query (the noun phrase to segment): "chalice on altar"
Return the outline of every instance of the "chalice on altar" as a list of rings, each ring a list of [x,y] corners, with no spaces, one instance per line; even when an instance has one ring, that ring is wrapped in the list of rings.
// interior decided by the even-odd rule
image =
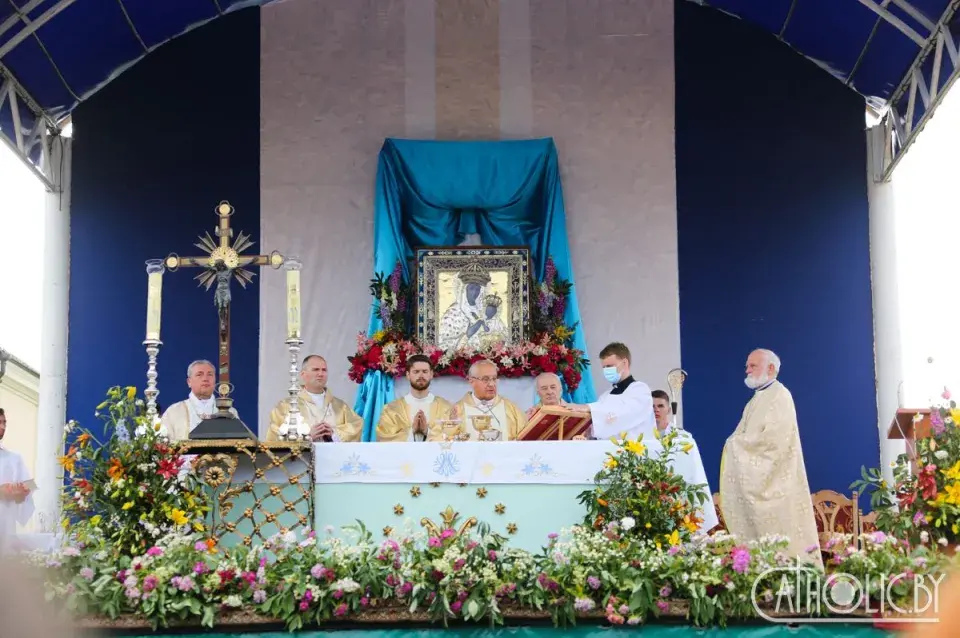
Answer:
[[[448,442],[459,440],[461,432],[461,423],[459,420],[451,419],[439,421],[443,440]]]
[[[492,417],[489,415],[476,415],[470,417],[472,425],[478,436],[481,441],[495,441],[499,439],[501,434],[499,430],[491,428]]]

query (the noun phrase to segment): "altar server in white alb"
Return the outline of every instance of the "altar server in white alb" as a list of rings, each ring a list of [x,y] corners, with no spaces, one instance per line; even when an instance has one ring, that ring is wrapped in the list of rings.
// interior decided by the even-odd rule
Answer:
[[[598,398],[596,402],[585,404],[564,404],[571,410],[591,413],[593,437],[599,439],[618,438],[622,435],[633,440],[642,435],[646,438],[653,438],[656,428],[651,391],[648,385],[633,378],[630,371],[631,355],[627,345],[615,341],[603,348],[599,354],[605,379],[614,386]]]
[[[187,371],[187,385],[191,389],[187,399],[173,404],[164,412],[161,418],[161,423],[170,441],[177,441],[189,439],[190,432],[204,420],[213,416],[217,411],[215,400],[213,393],[216,382],[216,373],[213,364],[206,360],[196,360],[189,365]],[[239,418],[235,409],[231,408],[231,412],[235,418]]]
[[[442,440],[441,426],[439,422],[447,418],[452,407],[451,403],[441,397],[437,397],[429,390],[433,376],[433,366],[429,356],[418,354],[406,358],[406,374],[410,387],[410,392],[384,406],[377,427],[377,442],[416,442]]]
[[[667,392],[663,390],[658,389],[652,391],[653,407],[657,428],[663,435],[677,427],[673,413],[670,398]]]
[[[747,362],[745,384],[755,392],[744,410],[740,422],[725,444],[721,461],[720,482],[721,507],[727,529],[742,540],[756,540],[766,535],[781,535],[790,539],[789,553],[822,564],[819,552],[807,555],[806,548],[818,546],[818,536],[800,440],[795,406],[791,393],[777,378],[780,368],[780,359],[771,350],[759,349],[750,353]]]
[[[4,410],[0,407],[0,554],[12,548],[10,544],[15,537],[17,524],[25,525],[33,514],[34,508],[30,487],[31,479],[20,454],[3,447],[2,441],[6,430],[6,416]]]

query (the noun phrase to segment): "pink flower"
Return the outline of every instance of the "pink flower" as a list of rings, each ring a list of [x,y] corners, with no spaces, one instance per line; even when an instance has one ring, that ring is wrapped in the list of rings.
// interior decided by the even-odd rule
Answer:
[[[458,601],[454,601],[450,606],[451,610],[455,613],[459,613],[462,608],[462,602]]]
[[[334,616],[341,617],[347,614],[348,606],[344,603],[342,603],[336,607],[334,611]]]
[[[668,611],[669,607],[668,603],[667,602],[663,600],[658,600],[657,605],[658,609],[662,612],[664,612]]]
[[[441,539],[446,540],[454,536],[455,536],[456,532],[452,529],[447,528],[443,531],[441,535]]]
[[[160,557],[163,553],[163,549],[159,547],[154,546],[147,550],[147,555],[153,557]]]
[[[951,397],[951,393],[945,385],[942,395],[941,395],[943,399],[949,401]]]
[[[428,541],[428,545],[432,548],[438,548],[442,546],[442,542],[439,537],[431,536]]]
[[[206,552],[208,549],[207,545],[205,541],[197,541],[194,546],[194,550],[198,552]]]
[[[732,559],[732,568],[738,573],[742,574],[747,572],[751,558],[749,550],[745,547],[740,546],[735,548],[731,551]]]
[[[498,558],[497,552],[493,550],[489,550],[488,553],[488,557],[490,561],[496,561]]]

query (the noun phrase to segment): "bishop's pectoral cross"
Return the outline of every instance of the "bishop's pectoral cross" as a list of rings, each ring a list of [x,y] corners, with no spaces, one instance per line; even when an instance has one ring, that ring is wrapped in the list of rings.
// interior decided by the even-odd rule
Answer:
[[[230,226],[230,218],[234,212],[233,207],[224,200],[215,209],[220,221],[216,230],[217,242],[206,232],[195,246],[208,253],[207,257],[181,257],[173,253],[166,258],[165,265],[168,270],[174,271],[181,267],[199,267],[204,269],[196,278],[207,291],[216,283],[214,302],[217,309],[219,342],[218,353],[217,417],[232,417],[230,411],[233,401],[230,395],[233,389],[230,379],[230,313],[231,295],[230,286],[231,278],[236,278],[243,288],[254,279],[255,273],[245,268],[249,266],[270,266],[276,269],[283,265],[284,257],[276,250],[269,255],[239,255],[242,251],[254,245],[249,236],[241,231],[231,246],[234,231]]]

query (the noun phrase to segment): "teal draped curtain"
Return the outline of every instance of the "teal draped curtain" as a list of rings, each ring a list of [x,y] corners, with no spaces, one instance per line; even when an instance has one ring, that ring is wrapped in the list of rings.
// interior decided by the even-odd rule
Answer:
[[[566,228],[564,204],[556,149],[552,139],[490,142],[423,141],[387,139],[380,152],[375,195],[374,226],[375,273],[388,275],[400,259],[405,279],[410,282],[409,264],[415,247],[458,245],[469,234],[478,234],[485,246],[529,246],[536,278],[542,280],[547,257],[552,257],[559,277],[574,282]],[[375,427],[382,407],[394,399],[393,379],[380,372],[368,372],[357,396],[354,409],[365,419],[363,441],[375,440]],[[573,344],[589,356],[581,324],[575,284],[568,299],[565,318],[568,324],[577,324]],[[575,393],[565,393],[566,399],[581,403],[596,399],[591,376],[585,373]],[[371,334],[383,328],[375,304],[371,308],[368,330]]]

